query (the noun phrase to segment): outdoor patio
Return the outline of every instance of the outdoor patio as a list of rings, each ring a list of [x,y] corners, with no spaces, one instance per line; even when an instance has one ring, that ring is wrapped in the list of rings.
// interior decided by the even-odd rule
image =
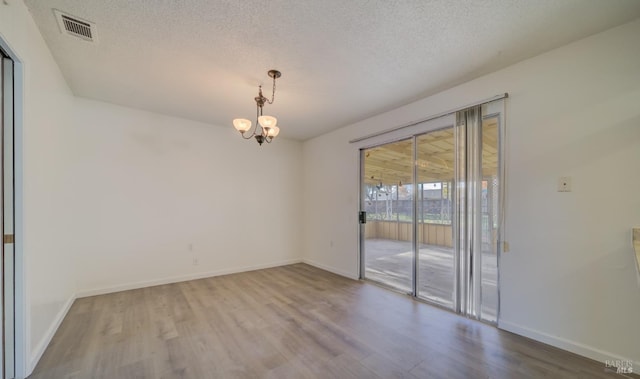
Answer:
[[[412,242],[404,241],[385,239],[365,239],[365,278],[372,280],[409,292],[411,287],[412,253]],[[454,279],[453,270],[453,249],[445,247],[432,245],[420,244],[419,249],[418,272],[418,296],[448,308],[452,307]],[[482,258],[482,289],[483,318],[494,322],[497,318],[497,271],[495,254],[483,253]]]

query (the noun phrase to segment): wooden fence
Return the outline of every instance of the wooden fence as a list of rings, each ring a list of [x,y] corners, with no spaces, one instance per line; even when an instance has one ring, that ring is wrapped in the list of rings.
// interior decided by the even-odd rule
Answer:
[[[412,223],[405,222],[370,220],[365,225],[365,239],[385,239],[407,241],[411,241],[412,233],[411,234]],[[418,224],[419,242],[425,244],[448,247],[452,247],[452,229],[451,225],[424,223]]]

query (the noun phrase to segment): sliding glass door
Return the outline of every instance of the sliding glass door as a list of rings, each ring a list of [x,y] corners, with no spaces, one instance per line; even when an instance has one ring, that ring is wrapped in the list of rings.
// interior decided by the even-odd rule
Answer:
[[[418,250],[417,293],[419,297],[450,309],[454,308],[455,282],[455,264],[453,244],[453,221],[454,217],[453,206],[453,189],[456,162],[454,126],[445,129],[433,131],[416,137],[417,156],[416,167],[418,196],[417,209]]]
[[[365,264],[365,276],[380,283],[411,294],[413,287],[412,281],[414,260],[413,243],[413,139],[408,139],[364,150],[362,151],[365,173],[362,184],[366,221],[364,234]]]
[[[424,123],[422,130],[414,128],[411,135],[395,142],[381,144],[361,149],[361,276],[462,314],[489,322],[497,322],[499,304],[498,287],[498,267],[500,228],[501,180],[501,147],[503,100],[459,111],[438,122],[436,128],[431,127],[429,122]]]

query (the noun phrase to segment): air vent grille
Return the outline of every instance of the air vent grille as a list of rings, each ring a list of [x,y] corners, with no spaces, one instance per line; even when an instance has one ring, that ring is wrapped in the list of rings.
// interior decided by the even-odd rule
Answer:
[[[96,38],[95,31],[95,24],[79,18],[65,14],[58,10],[54,10],[61,32],[80,38],[87,41],[94,42]]]
[[[77,35],[77,36],[91,40],[92,36],[91,25],[78,20],[73,19],[69,17],[63,15],[62,18],[65,29],[68,32]]]

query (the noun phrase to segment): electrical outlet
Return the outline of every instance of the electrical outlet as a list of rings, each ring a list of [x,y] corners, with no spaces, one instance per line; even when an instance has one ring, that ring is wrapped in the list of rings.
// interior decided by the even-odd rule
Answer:
[[[571,177],[560,177],[558,180],[558,192],[571,192],[572,188],[571,187]]]
[[[509,242],[505,241],[503,241],[503,253],[506,253],[510,251],[510,247]]]
[[[193,265],[195,266],[199,265],[199,261],[198,258],[194,257],[193,260]]]

